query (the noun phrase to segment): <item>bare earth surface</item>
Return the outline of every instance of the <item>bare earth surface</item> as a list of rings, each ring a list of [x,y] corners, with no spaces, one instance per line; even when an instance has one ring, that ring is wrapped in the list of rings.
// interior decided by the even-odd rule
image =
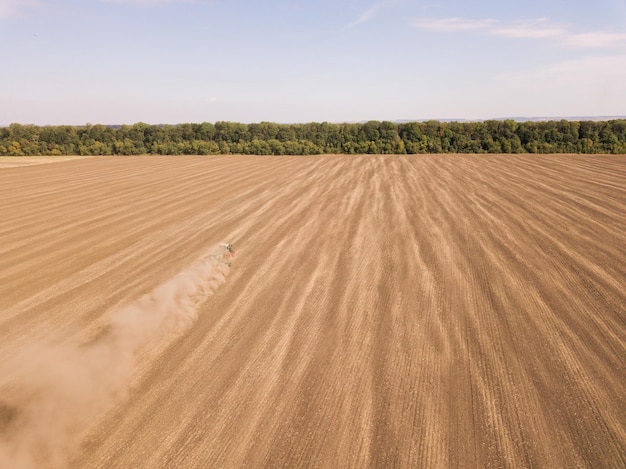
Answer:
[[[190,468],[195,467],[626,467],[626,156],[490,156],[431,155],[425,156],[219,157],[101,157],[0,170],[0,362],[8,371],[0,376],[0,467]],[[166,335],[138,335],[105,350],[132,352],[106,362],[96,353],[114,330],[126,332],[125,305],[154,305],[180,297],[191,319],[181,327],[159,322]],[[199,296],[175,282],[206,265],[197,260],[220,241],[232,242],[239,252],[229,272],[202,271],[203,279],[210,277],[211,290]],[[126,363],[133,370],[112,370]]]
[[[17,167],[44,164],[63,161],[87,158],[92,158],[92,156],[70,156],[65,155],[61,156],[34,156],[24,157],[4,156],[0,156],[0,169],[5,168]]]

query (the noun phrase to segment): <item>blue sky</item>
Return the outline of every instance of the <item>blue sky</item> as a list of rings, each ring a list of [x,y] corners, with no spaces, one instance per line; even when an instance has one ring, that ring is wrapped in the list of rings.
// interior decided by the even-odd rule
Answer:
[[[482,119],[517,116],[611,116],[626,115],[626,0],[526,0],[520,3],[506,0],[91,0],[0,0],[0,126],[13,122],[41,124],[216,122],[221,120],[245,122],[271,121],[276,122],[343,121],[418,119]]]

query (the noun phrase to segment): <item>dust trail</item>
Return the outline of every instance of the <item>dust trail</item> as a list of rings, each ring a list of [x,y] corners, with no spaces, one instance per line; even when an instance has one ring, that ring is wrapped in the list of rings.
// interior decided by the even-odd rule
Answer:
[[[223,260],[230,245],[220,245],[186,269],[131,304],[113,312],[103,334],[89,344],[77,345],[39,344],[28,347],[0,366],[0,468],[28,469],[64,467],[70,454],[80,443],[82,437],[96,419],[127,395],[132,381],[137,353],[144,347],[156,348],[164,346],[175,337],[191,327],[197,318],[197,306],[215,291],[225,280],[230,265]]]

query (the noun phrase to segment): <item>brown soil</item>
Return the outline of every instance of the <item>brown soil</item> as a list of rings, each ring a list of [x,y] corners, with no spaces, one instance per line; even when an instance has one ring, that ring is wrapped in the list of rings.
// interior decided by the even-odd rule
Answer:
[[[5,168],[27,166],[51,163],[70,160],[87,158],[91,158],[91,156],[82,156],[65,155],[61,156],[30,156],[26,157],[4,156],[0,156],[0,169]]]
[[[490,156],[430,155],[426,156],[218,157],[103,157],[0,170],[0,359],[8,372],[0,377],[0,463],[20,467],[335,467],[626,467],[626,156]],[[192,305],[198,317],[166,338],[151,336],[132,347],[132,372],[115,374],[118,358],[99,369],[89,357],[115,325],[111,318],[184,271],[220,241],[233,242],[239,253],[223,284],[209,297]]]

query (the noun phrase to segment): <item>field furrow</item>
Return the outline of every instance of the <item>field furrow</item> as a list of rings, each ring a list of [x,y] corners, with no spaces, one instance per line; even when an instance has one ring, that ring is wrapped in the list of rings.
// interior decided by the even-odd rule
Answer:
[[[496,467],[626,467],[626,156],[502,155],[345,156],[102,157],[0,169],[0,467]],[[145,304],[145,329],[155,328],[148,318],[162,310],[171,316],[149,335],[140,322],[126,342],[111,342],[110,356],[122,351],[123,362],[99,357],[113,333],[125,334],[126,316]],[[207,253],[222,241],[234,243],[238,256],[226,274],[210,270],[206,281],[194,276]]]

